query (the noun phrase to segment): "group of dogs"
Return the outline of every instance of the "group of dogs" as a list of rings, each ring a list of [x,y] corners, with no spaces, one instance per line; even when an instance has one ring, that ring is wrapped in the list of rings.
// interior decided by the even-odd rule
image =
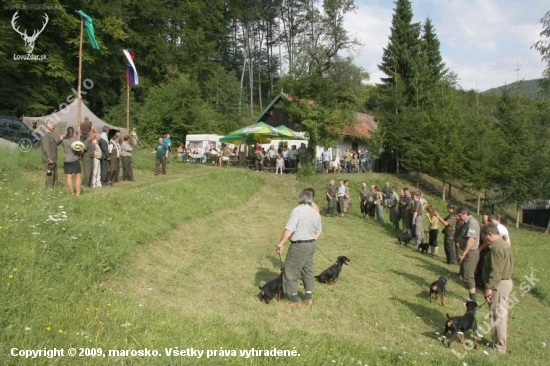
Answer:
[[[450,347],[451,343],[456,339],[459,333],[461,336],[461,344],[463,345],[465,340],[464,337],[464,333],[470,330],[475,333],[477,333],[476,311],[479,305],[474,301],[469,299],[464,302],[466,309],[466,313],[461,316],[450,317],[448,313],[446,314],[447,318],[443,334],[444,336],[450,332],[450,337],[447,342],[447,346]],[[442,277],[430,284],[429,293],[429,297],[430,303],[434,297],[439,300],[443,307],[444,303],[446,291],[447,277]],[[474,336],[474,348],[477,348],[477,336]]]
[[[282,268],[281,273],[278,277],[268,282],[264,285],[258,287],[261,291],[260,296],[261,300],[268,304],[274,298],[278,301],[283,297],[283,276],[284,268]],[[320,283],[335,284],[341,271],[343,264],[348,265],[352,261],[346,256],[339,256],[334,264],[315,277]]]
[[[450,332],[450,336],[447,342],[448,348],[460,333],[461,337],[461,343],[464,344],[464,333],[468,331],[477,332],[476,313],[478,306],[476,302],[471,300],[467,300],[463,303],[466,307],[466,313],[461,316],[450,317],[448,313],[446,314],[447,318],[444,329],[443,336]],[[259,287],[261,291],[260,296],[261,300],[268,304],[275,298],[278,301],[283,297],[283,268],[280,275],[276,278]],[[344,264],[348,265],[351,261],[348,257],[343,255],[338,257],[334,264],[315,277],[321,283],[335,284],[338,278]],[[429,301],[432,302],[432,298],[438,300],[443,307],[446,294],[447,276],[442,276],[430,284],[429,291]],[[405,234],[398,236],[399,243],[406,245],[413,237],[410,235]],[[418,247],[427,253],[428,243],[424,247]],[[477,348],[477,337],[474,336],[474,347]]]

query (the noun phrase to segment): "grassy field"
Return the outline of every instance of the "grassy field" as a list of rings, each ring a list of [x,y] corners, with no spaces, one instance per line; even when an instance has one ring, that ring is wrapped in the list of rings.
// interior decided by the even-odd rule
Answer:
[[[152,175],[153,157],[144,151],[134,156],[136,182],[86,192],[80,197],[70,197],[64,186],[45,192],[38,151],[27,153],[0,151],[0,328],[0,365],[271,365],[275,364],[296,365],[485,365],[550,364],[549,335],[545,322],[550,316],[549,236],[509,227],[514,246],[516,303],[510,312],[508,356],[495,356],[485,345],[478,350],[465,350],[457,341],[450,350],[440,343],[446,313],[457,316],[466,312],[460,300],[467,292],[456,276],[457,268],[444,264],[443,257],[433,258],[397,244],[395,230],[388,224],[381,226],[361,218],[356,196],[348,217],[323,218],[323,232],[315,258],[316,272],[324,270],[340,254],[352,258],[335,286],[317,284],[312,307],[289,308],[275,301],[268,305],[260,303],[258,286],[277,276],[281,264],[274,250],[291,209],[296,205],[297,195],[307,185],[318,189],[317,203],[324,209],[323,194],[329,175],[317,175],[309,182],[297,182],[295,176],[174,163],[168,165],[168,176]],[[386,174],[352,174],[339,176],[350,180],[352,192],[358,191],[362,180],[382,186],[386,180],[398,186],[407,185]],[[450,273],[446,306],[427,301],[429,283]],[[65,357],[27,359],[11,356],[12,351],[63,348]],[[251,350],[294,351],[295,356],[254,356]],[[444,203],[436,198],[426,197],[443,212]],[[487,308],[481,308],[477,317],[481,325]],[[67,351],[75,347],[78,356],[69,357]],[[528,290],[526,276],[536,278]],[[139,350],[146,350],[144,356],[131,356]],[[108,350],[119,350],[119,355],[108,355]]]

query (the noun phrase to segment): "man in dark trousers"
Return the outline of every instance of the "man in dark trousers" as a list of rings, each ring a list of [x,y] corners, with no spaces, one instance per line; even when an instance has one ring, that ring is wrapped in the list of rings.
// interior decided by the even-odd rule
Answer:
[[[509,299],[513,289],[512,275],[513,271],[514,263],[511,247],[500,235],[497,225],[492,222],[483,226],[481,230],[481,235],[488,244],[488,251],[484,261],[482,273],[485,289],[484,293],[485,297],[490,304],[491,333],[493,348],[498,353],[505,354],[507,346],[507,328],[509,305]]]
[[[165,144],[163,142],[163,138],[159,136],[158,143],[154,152],[155,154],[156,152],[155,173],[153,174],[157,175],[160,173],[160,169],[158,168],[162,167],[162,174],[166,175],[166,162],[168,151]]]
[[[458,209],[457,214],[458,218],[464,222],[458,235],[457,240],[462,254],[457,257],[461,263],[461,273],[469,291],[469,298],[474,301],[476,301],[476,293],[475,272],[479,259],[480,226],[478,221],[473,217],[467,207],[462,207]]]
[[[53,132],[55,127],[53,122],[49,121],[45,123],[46,125],[47,132],[42,136],[40,141],[42,152],[42,159],[45,167],[46,173],[46,180],[45,184],[47,189],[53,189],[58,180],[57,167],[57,146],[61,143],[63,139],[63,135],[59,135],[58,137],[54,137]]]
[[[82,156],[83,170],[82,179],[82,186],[91,187],[93,169],[93,165],[94,153],[95,148],[93,140],[95,139],[95,133],[89,132],[86,139],[84,141],[84,152]]]
[[[447,264],[458,264],[456,257],[455,247],[454,240],[454,236],[457,219],[456,218],[456,206],[453,204],[447,204],[448,215],[444,219],[436,211],[436,216],[438,219],[445,227],[443,230],[444,238],[444,248],[446,256],[446,260]]]
[[[317,247],[315,242],[321,234],[322,230],[321,218],[318,212],[312,207],[313,203],[313,196],[311,191],[304,190],[299,197],[299,206],[293,209],[289,219],[281,236],[279,243],[276,247],[276,253],[281,254],[284,249],[284,245],[288,239],[291,244],[288,250],[285,262],[285,267],[283,275],[283,291],[291,297],[291,301],[286,304],[290,306],[305,305],[313,305],[312,292],[315,286],[313,262],[313,258]],[[301,302],[298,296],[298,281],[301,276],[305,290],[305,295]]]
[[[109,179],[109,166],[110,162],[109,145],[108,137],[109,127],[104,126],[99,140],[99,144],[102,154],[100,162],[101,166],[101,182],[102,186],[108,185]]]

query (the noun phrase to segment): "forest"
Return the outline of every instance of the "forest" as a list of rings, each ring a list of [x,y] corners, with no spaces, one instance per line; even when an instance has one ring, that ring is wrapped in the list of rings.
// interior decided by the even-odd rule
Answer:
[[[121,50],[128,49],[135,53],[134,63],[139,74],[139,84],[131,87],[131,123],[143,138],[152,140],[160,134],[169,132],[177,140],[183,140],[188,133],[226,133],[253,122],[274,96],[283,91],[299,98],[300,102],[284,105],[289,114],[310,137],[310,145],[330,145],[342,138],[340,130],[353,121],[353,111],[375,115],[380,126],[369,143],[374,156],[388,150],[397,157],[398,168],[426,173],[445,181],[460,179],[477,191],[496,187],[506,201],[517,204],[545,196],[550,180],[550,100],[548,89],[550,62],[550,12],[541,15],[541,39],[532,45],[547,67],[540,84],[541,91],[535,99],[520,80],[507,86],[502,93],[487,95],[471,90],[463,90],[457,85],[458,75],[447,68],[441,55],[436,25],[430,19],[414,23],[411,0],[395,0],[390,38],[378,66],[386,76],[370,86],[368,73],[354,63],[353,55],[362,45],[345,30],[345,16],[357,8],[353,0],[133,0],[93,1],[43,0],[44,10],[23,10],[24,1],[7,0],[0,14],[0,72],[3,82],[0,91],[0,110],[5,114],[36,116],[52,113],[77,87],[80,19],[76,11],[81,9],[92,18],[99,50],[92,48],[88,38],[84,36],[82,79],[92,80],[95,86],[82,97],[92,111],[113,125],[126,126],[126,62]],[[28,53],[12,22],[18,8],[17,25],[29,32],[43,24],[45,12],[50,20],[38,38],[33,54],[48,56],[46,61],[16,61],[13,56]]]

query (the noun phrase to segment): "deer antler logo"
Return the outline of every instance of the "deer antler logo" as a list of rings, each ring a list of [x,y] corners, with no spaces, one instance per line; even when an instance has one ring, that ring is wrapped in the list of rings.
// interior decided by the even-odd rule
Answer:
[[[17,10],[12,18],[11,24],[13,28],[17,33],[21,35],[25,43],[25,47],[28,54],[32,54],[35,44],[37,38],[45,28],[47,24],[49,19],[47,14],[45,12],[43,25],[41,30],[39,31],[34,30],[33,34],[31,36],[27,35],[27,29],[24,33],[19,30],[19,26],[16,25],[16,20],[19,16],[18,17],[18,12]]]

